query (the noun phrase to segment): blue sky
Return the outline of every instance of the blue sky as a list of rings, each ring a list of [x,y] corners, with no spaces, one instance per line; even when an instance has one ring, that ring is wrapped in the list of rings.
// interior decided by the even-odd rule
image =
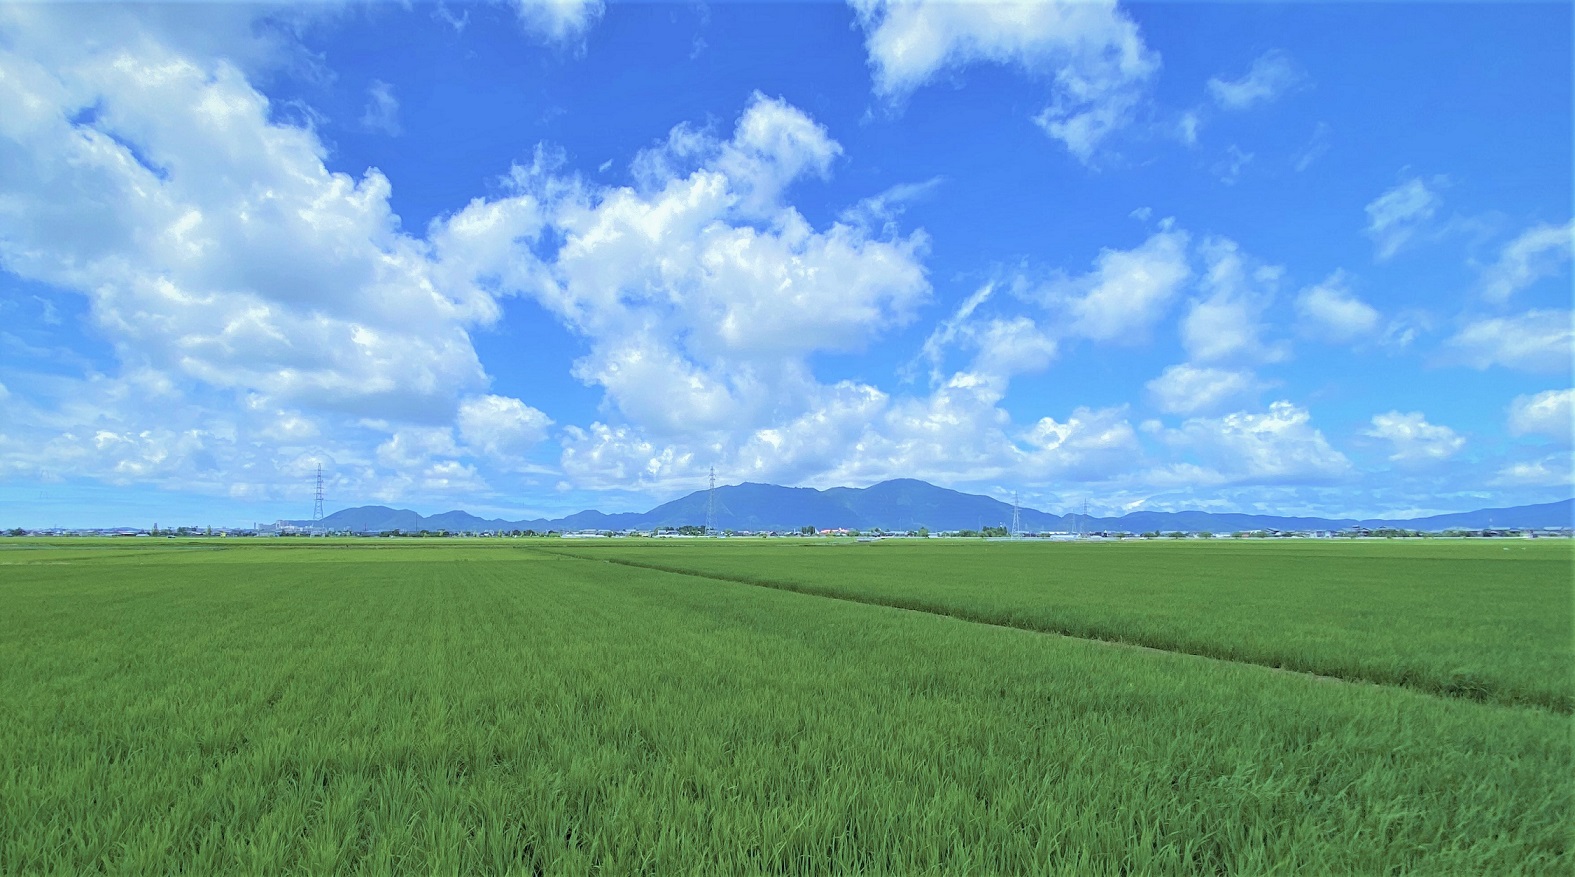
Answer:
[[[1566,4],[1043,4],[914,2],[627,4],[554,0],[548,4],[0,5],[0,524],[34,526],[253,522],[310,515],[314,469],[324,467],[330,508],[373,503],[512,516],[643,509],[719,479],[825,487],[912,477],[1058,512],[1194,509],[1401,516],[1569,498],[1572,485],[1571,8]]]

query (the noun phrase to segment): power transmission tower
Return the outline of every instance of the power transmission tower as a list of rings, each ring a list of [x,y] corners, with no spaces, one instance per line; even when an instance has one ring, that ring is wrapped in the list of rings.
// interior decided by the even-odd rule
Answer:
[[[1014,490],[1014,498],[1012,522],[1010,535],[1014,538],[1018,538],[1021,533],[1021,521],[1019,495]]]
[[[709,474],[709,484],[707,504],[706,536],[716,536],[716,522],[715,518],[716,510],[715,495],[716,483],[714,466],[711,466]]]
[[[1088,501],[1085,499],[1082,515],[1079,520],[1077,539],[1083,539],[1085,535],[1085,529],[1088,518]]]
[[[324,483],[321,465],[319,464],[316,470],[313,521],[317,522],[321,521],[324,516]]]

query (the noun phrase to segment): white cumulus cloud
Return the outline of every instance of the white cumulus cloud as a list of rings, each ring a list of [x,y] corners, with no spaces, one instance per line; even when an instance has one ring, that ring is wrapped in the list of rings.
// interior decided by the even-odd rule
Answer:
[[[9,195],[0,205],[0,263],[18,275],[80,292],[90,300],[95,321],[130,364],[168,371],[214,386],[261,393],[282,403],[372,416],[445,417],[457,393],[485,381],[466,329],[496,320],[498,309],[490,295],[471,284],[449,284],[421,241],[403,233],[389,206],[390,183],[374,168],[358,179],[326,169],[324,148],[312,131],[271,120],[269,102],[230,64],[188,58],[149,42],[139,55],[88,47],[68,62],[40,63],[14,49],[0,52],[0,101],[28,111],[7,113],[0,123],[0,183]]]
[[[1373,416],[1370,428],[1363,433],[1368,436],[1386,441],[1392,445],[1391,462],[1413,465],[1442,461],[1458,453],[1465,446],[1465,439],[1446,426],[1428,423],[1422,413],[1392,411]]]
[[[1337,273],[1321,283],[1308,288],[1299,295],[1296,301],[1296,309],[1300,320],[1299,327],[1305,334],[1334,343],[1350,342],[1371,335],[1380,329],[1381,319],[1378,311],[1352,293],[1344,275]]]
[[[40,383],[32,404],[8,413],[8,439],[22,447],[6,465],[31,477],[92,477],[255,498],[289,495],[317,462],[330,466],[336,488],[357,495],[397,496],[403,489],[486,487],[459,447],[440,441],[462,405],[489,383],[470,338],[501,314],[492,283],[477,266],[497,243],[461,220],[436,222],[424,236],[405,231],[390,205],[392,185],[375,167],[357,176],[331,171],[324,163],[329,150],[311,127],[291,124],[230,57],[265,68],[264,50],[245,36],[247,16],[193,7],[192,21],[216,23],[214,30],[82,6],[0,11],[0,191],[0,266],[12,273],[85,298],[92,330],[110,343],[118,371]],[[541,211],[520,198],[510,217],[509,240],[527,239],[542,228]],[[368,125],[398,122],[393,91],[375,83]]]
[[[1517,396],[1510,404],[1507,424],[1510,433],[1517,436],[1534,435],[1546,437],[1569,444],[1575,431],[1575,389],[1554,389],[1535,394]]]
[[[801,404],[812,386],[803,357],[822,350],[855,350],[889,327],[905,322],[930,291],[921,260],[927,241],[922,235],[876,239],[863,229],[838,222],[818,231],[781,199],[785,186],[806,173],[824,173],[840,148],[805,114],[781,101],[756,95],[740,118],[730,141],[700,144],[696,152],[710,157],[689,173],[650,179],[644,192],[624,187],[585,191],[563,204],[551,220],[565,242],[549,263],[550,282],[525,289],[591,341],[591,352],[576,365],[576,375],[607,390],[609,400],[633,420],[670,432],[726,425],[741,429],[761,424],[761,418]]]
[[[597,186],[556,176],[548,159],[513,174],[516,190],[496,199],[475,201],[445,224],[442,246],[465,257],[478,277],[493,277],[500,289],[534,298],[587,343],[587,352],[573,365],[573,375],[603,392],[603,421],[563,427],[561,466],[576,485],[641,490],[663,489],[717,462],[736,476],[746,457],[770,468],[744,470],[758,479],[806,477],[826,460],[827,436],[843,437],[855,417],[878,417],[887,397],[858,382],[826,386],[815,378],[809,358],[827,351],[858,351],[880,335],[909,321],[931,292],[922,261],[927,244],[924,235],[837,221],[817,229],[786,200],[798,180],[830,173],[841,148],[822,125],[784,101],[755,94],[725,138],[681,124],[635,161],[638,186]],[[1053,351],[1028,323],[1008,320],[969,328],[969,342],[986,368],[1009,370],[1038,368]]]
[[[1216,238],[1205,242],[1201,249],[1208,267],[1200,283],[1206,295],[1193,301],[1181,324],[1182,342],[1192,360],[1204,363],[1262,363],[1282,360],[1290,354],[1284,342],[1268,342],[1262,337],[1266,329],[1262,316],[1274,299],[1283,271],[1279,267],[1264,264],[1244,253],[1234,241]]]
[[[1164,231],[1152,236],[1140,246],[1130,250],[1102,249],[1091,272],[1075,278],[1063,278],[1051,284],[1047,293],[1048,301],[1066,313],[1066,333],[1100,341],[1138,342],[1153,325],[1162,318],[1178,291],[1191,274],[1186,254],[1188,235],[1181,231]]]
[[[1264,412],[1241,411],[1218,418],[1190,418],[1176,429],[1166,431],[1163,438],[1174,447],[1193,454],[1201,465],[1192,471],[1214,483],[1278,483],[1327,481],[1347,475],[1352,468],[1348,459],[1330,445],[1322,433],[1311,424],[1310,412],[1288,401],[1276,401]]]
[[[897,100],[930,81],[942,71],[981,62],[1012,65],[1051,81],[1050,103],[1034,120],[1082,161],[1088,162],[1109,135],[1129,123],[1144,86],[1158,68],[1159,57],[1146,46],[1136,25],[1112,0],[1078,2],[955,2],[951,0],[850,0],[866,36],[866,45],[877,94]]]
[[[1090,481],[1100,481],[1127,470],[1141,457],[1141,448],[1124,406],[1102,409],[1079,406],[1063,422],[1050,417],[1041,418],[1022,436],[1021,443],[1027,446],[1025,464],[1015,468],[1041,478],[1054,477]]]
[[[1040,371],[1047,367],[1057,353],[1057,343],[1042,331],[1031,318],[1019,316],[1009,319],[994,319],[983,325],[976,336],[978,351],[972,369],[978,373],[1006,378],[1015,375]]]
[[[375,453],[379,462],[393,470],[404,471],[423,468],[434,463],[434,457],[457,457],[460,452],[455,442],[452,429],[445,427],[431,427],[409,426],[396,429],[391,436],[377,447]]]
[[[1538,373],[1567,373],[1575,360],[1575,315],[1569,310],[1539,309],[1510,317],[1481,319],[1466,326],[1446,343],[1450,356],[1474,368],[1482,369],[1497,366]]]
[[[547,432],[553,421],[547,415],[515,398],[489,394],[465,399],[460,403],[456,422],[462,439],[467,444],[490,456],[502,458],[523,453],[546,438]]]
[[[1495,486],[1554,487],[1568,489],[1575,481],[1575,461],[1568,452],[1536,459],[1512,462],[1500,469],[1494,482]]]
[[[1147,388],[1161,410],[1171,413],[1187,415],[1212,412],[1241,397],[1257,390],[1261,385],[1249,369],[1224,369],[1183,363],[1167,367],[1160,376],[1148,382]]]

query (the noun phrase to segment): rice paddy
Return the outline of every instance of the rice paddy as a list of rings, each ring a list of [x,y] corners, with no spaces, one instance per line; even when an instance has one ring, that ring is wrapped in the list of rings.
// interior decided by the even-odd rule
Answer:
[[[751,542],[571,544],[560,540],[41,543],[16,540],[0,553],[0,873],[918,874],[1568,874],[1571,777],[1569,544],[1536,545],[1508,560],[1442,544],[1410,555],[1388,545],[1307,546],[1329,553],[1300,559],[1278,546],[801,545]],[[1290,653],[1326,678],[1271,669]],[[1475,689],[1434,685],[1456,669],[1471,671]],[[1126,649],[1098,639],[1118,639],[1173,651]],[[1094,640],[1038,635],[1038,631],[1089,632]],[[1381,679],[1383,666],[1407,668],[1406,679]]]
[[[1045,544],[955,539],[943,544],[905,542],[697,543],[691,541],[577,542],[561,550],[579,555],[959,617],[992,624],[1126,643],[1496,702],[1536,704],[1568,713],[1575,709],[1575,611],[1572,605],[1575,559],[1569,540],[1248,541]]]

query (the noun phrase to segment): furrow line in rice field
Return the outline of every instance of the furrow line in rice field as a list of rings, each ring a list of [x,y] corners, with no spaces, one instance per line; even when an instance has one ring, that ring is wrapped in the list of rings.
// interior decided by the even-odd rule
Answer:
[[[1326,683],[1375,686],[1409,691],[1445,700],[1470,700],[1505,708],[1569,714],[1569,710],[1560,705],[1485,700],[1461,694],[1351,675],[1329,674],[1210,654],[1206,651],[1159,647],[1130,640],[1057,630],[1030,624],[1013,624],[976,615],[961,607],[928,604],[902,605],[885,599],[786,581],[726,575],[624,558],[592,556],[531,546],[526,550],[573,560],[607,563],[709,580],[789,592],[839,601],[948,618],[963,622],[1019,632],[1036,634],[1159,654],[1178,655],[1230,665],[1259,668],[1272,672],[1294,675]]]

